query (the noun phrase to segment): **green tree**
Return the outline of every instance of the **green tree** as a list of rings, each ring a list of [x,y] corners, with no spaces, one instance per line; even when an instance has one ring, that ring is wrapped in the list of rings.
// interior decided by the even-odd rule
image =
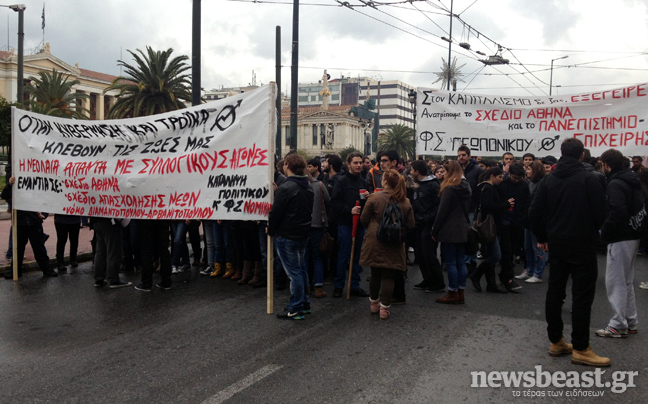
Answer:
[[[53,69],[51,73],[47,71],[39,71],[39,78],[32,78],[31,83],[24,88],[25,93],[30,94],[29,108],[31,111],[47,115],[67,118],[88,119],[88,115],[89,111],[80,105],[80,100],[89,98],[89,94],[77,93],[72,91],[73,86],[80,84],[79,80],[70,80],[70,76],[67,76]]]
[[[184,73],[191,68],[186,62],[189,58],[184,55],[171,58],[172,48],[165,51],[155,51],[147,46],[146,53],[137,48],[137,53],[128,50],[135,60],[136,64],[131,65],[121,60],[118,61],[120,66],[125,67],[124,75],[116,78],[104,92],[111,90],[118,90],[117,100],[108,113],[108,118],[121,118],[147,116],[185,108],[185,102],[191,103],[191,75]]]
[[[395,150],[401,158],[408,160],[414,159],[415,152],[414,133],[413,129],[401,124],[395,124],[378,136],[377,143],[377,150],[380,151]]]
[[[350,146],[349,147],[342,149],[339,153],[339,155],[344,163],[346,160],[349,154],[353,152],[363,153],[361,151],[352,146]]]
[[[11,138],[11,106],[21,107],[19,103],[10,103],[4,98],[0,96],[0,146],[5,147],[10,146]]]

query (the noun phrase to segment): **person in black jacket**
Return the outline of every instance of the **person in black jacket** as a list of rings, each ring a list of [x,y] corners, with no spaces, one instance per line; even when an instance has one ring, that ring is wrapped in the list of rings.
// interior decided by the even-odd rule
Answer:
[[[488,169],[480,178],[481,181],[477,188],[477,192],[480,196],[479,210],[483,221],[488,215],[492,215],[496,225],[498,235],[494,239],[487,243],[482,243],[483,260],[470,277],[470,279],[474,287],[478,292],[482,291],[480,282],[483,275],[486,277],[487,287],[486,291],[492,293],[507,293],[506,291],[499,288],[496,283],[495,268],[497,264],[501,259],[501,253],[499,241],[499,235],[502,225],[502,214],[515,204],[513,198],[506,200],[500,198],[497,188],[503,181],[503,171],[499,166],[495,166]]]
[[[608,299],[613,312],[607,327],[596,331],[597,336],[617,338],[625,337],[630,333],[636,333],[638,320],[634,291],[634,266],[643,230],[642,226],[646,212],[644,205],[644,195],[637,174],[624,164],[624,157],[622,153],[614,148],[606,151],[601,155],[601,159],[609,173],[609,182],[607,188],[607,194],[608,216],[601,229],[601,234],[603,241],[609,243],[607,247],[607,263],[605,280]]]
[[[544,177],[537,189],[529,211],[531,229],[537,236],[538,246],[547,251],[551,251],[551,268],[545,306],[548,336],[551,343],[549,353],[553,356],[560,356],[572,353],[572,363],[596,366],[610,366],[610,359],[596,356],[589,345],[591,309],[594,298],[598,271],[597,267],[596,246],[599,236],[599,231],[605,219],[605,192],[599,180],[592,174],[586,171],[581,162],[584,147],[580,139],[568,138],[561,145],[562,156],[555,169],[551,174]],[[572,344],[567,344],[563,337],[562,309],[566,295],[565,289],[570,276],[572,280]]]
[[[418,184],[418,188],[414,188],[412,199],[415,221],[415,237],[416,241],[415,252],[417,261],[423,278],[422,282],[414,286],[414,289],[425,290],[429,292],[445,292],[445,283],[440,263],[437,256],[438,243],[432,239],[431,233],[439,205],[439,199],[440,183],[433,175],[428,175],[428,166],[424,160],[417,160],[412,163],[412,176]]]
[[[338,232],[338,248],[337,273],[334,282],[334,288],[333,297],[341,297],[346,280],[345,274],[350,262],[351,255],[353,215],[359,215],[369,193],[367,189],[367,183],[360,175],[362,168],[363,154],[356,152],[348,154],[347,161],[349,171],[345,172],[336,182],[333,189],[331,200],[331,220],[337,224]],[[367,297],[370,295],[366,291],[360,288],[360,273],[362,269],[359,263],[360,253],[365,230],[360,223],[357,228],[356,239],[354,250],[352,277],[350,288],[352,296]],[[361,206],[356,206],[357,201],[361,202]]]
[[[497,188],[500,194],[500,200],[508,200],[513,199],[514,203],[502,214],[501,221],[501,226],[498,230],[498,234],[500,242],[501,256],[501,270],[499,276],[501,283],[509,292],[517,290],[522,288],[514,280],[514,257],[515,253],[522,250],[524,237],[524,227],[528,220],[528,209],[530,202],[530,194],[528,182],[524,181],[525,171],[521,162],[515,162],[509,165],[508,175]]]
[[[39,267],[43,273],[43,277],[57,277],[58,273],[51,269],[45,245],[45,236],[43,230],[42,222],[49,215],[46,213],[18,210],[16,211],[17,235],[17,254],[18,260],[17,264],[18,272],[18,276],[22,277],[22,266],[26,244],[29,241]],[[12,195],[12,187],[15,182],[15,177],[11,176],[3,192],[6,198],[2,198],[11,201]],[[13,279],[13,273],[11,270],[4,273],[5,279]]]
[[[475,159],[471,159],[471,149],[466,145],[461,145],[457,150],[457,161],[462,167],[464,176],[470,187],[473,192],[470,205],[469,210],[469,214],[470,224],[475,220],[475,212],[479,203],[477,192],[474,192],[477,188],[479,177],[483,174],[484,170]],[[476,267],[477,254],[467,254],[465,258],[465,262],[470,273],[472,273]]]
[[[304,257],[311,227],[314,193],[311,185],[304,173],[306,162],[303,157],[296,154],[288,154],[284,161],[284,171],[287,175],[286,181],[277,188],[273,204],[268,217],[268,234],[275,237],[275,243],[284,268],[290,280],[290,286],[291,296],[288,304],[283,312],[276,314],[278,318],[298,320],[304,318],[304,313],[310,313],[310,303],[307,289],[309,285],[307,266]]]

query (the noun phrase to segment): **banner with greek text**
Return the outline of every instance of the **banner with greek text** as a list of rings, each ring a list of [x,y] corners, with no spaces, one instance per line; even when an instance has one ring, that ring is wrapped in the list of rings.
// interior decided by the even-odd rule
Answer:
[[[561,141],[569,137],[579,138],[591,152],[592,156],[600,156],[605,150],[616,148],[626,155],[648,155],[648,123],[645,116],[648,99],[648,83],[616,89],[575,95],[563,95],[544,97],[496,96],[432,90],[419,88],[417,92],[417,132],[416,155],[456,155],[458,147],[464,144],[469,146],[473,156],[499,157],[507,151],[520,158],[524,153],[532,153],[537,157],[552,155],[559,158]]]
[[[112,218],[265,220],[270,208],[274,160],[273,139],[276,131],[275,84],[270,84],[259,89],[194,107],[153,116],[121,120],[87,121],[56,118],[13,108],[12,113],[13,174],[16,179],[13,189],[13,209]]]

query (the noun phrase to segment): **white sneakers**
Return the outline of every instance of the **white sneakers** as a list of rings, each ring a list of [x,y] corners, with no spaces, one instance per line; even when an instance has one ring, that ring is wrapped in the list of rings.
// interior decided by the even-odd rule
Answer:
[[[515,276],[515,280],[516,279],[525,281],[525,283],[541,283],[543,282],[542,278],[539,278],[532,275],[529,275],[526,271],[521,274],[517,276]],[[648,288],[648,281],[647,283],[647,290]]]
[[[648,289],[648,282],[642,282],[639,284],[639,288],[642,289]]]
[[[521,274],[517,276],[515,276],[515,279],[522,280],[527,280],[533,277],[532,275],[529,275],[526,271]]]
[[[525,280],[525,283],[542,283],[544,279],[533,276]]]

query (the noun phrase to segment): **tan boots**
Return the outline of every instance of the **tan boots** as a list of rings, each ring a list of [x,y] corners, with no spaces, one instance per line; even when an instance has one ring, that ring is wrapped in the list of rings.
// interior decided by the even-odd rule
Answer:
[[[595,354],[592,349],[590,344],[587,349],[581,351],[573,350],[572,354],[572,358],[571,362],[574,364],[578,364],[599,367],[606,367],[611,365],[611,360],[606,357],[601,357]]]
[[[556,343],[557,344],[552,343],[549,350],[549,354],[554,357],[557,357],[569,354],[571,354],[573,350],[572,344],[568,344],[563,337],[560,341]]]
[[[564,338],[560,338],[562,339],[556,343],[552,343],[549,350],[549,354],[554,357],[558,357],[570,354],[572,355],[571,363],[599,367],[605,367],[610,366],[611,360],[606,357],[601,357],[595,354],[590,346],[586,349],[581,351],[573,349],[573,345],[566,342]]]

